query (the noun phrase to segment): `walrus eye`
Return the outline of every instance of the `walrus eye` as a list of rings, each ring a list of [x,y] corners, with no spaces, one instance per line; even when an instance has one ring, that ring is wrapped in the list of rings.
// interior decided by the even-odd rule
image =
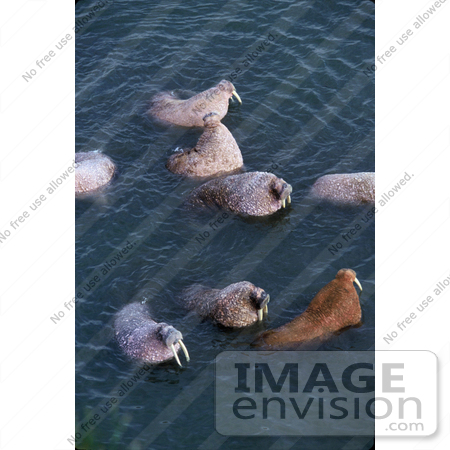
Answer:
[[[185,355],[187,361],[191,361],[190,360],[189,354],[186,347],[182,341],[183,337],[181,333],[177,330],[171,326],[164,325],[166,326],[161,329],[160,333],[163,337],[163,340],[166,345],[172,352],[175,359],[180,367],[182,367],[179,357],[175,348],[175,344],[178,342]]]
[[[270,295],[263,291],[259,298],[257,300],[257,305],[258,309],[257,314],[258,312],[258,320],[261,321],[263,320],[263,315],[268,313],[268,304],[270,300]]]

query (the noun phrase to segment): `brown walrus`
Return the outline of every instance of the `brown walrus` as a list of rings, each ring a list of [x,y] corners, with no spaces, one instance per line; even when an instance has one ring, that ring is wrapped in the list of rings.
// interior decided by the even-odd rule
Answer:
[[[290,204],[290,195],[292,191],[292,187],[283,180],[270,173],[262,172],[250,172],[245,174],[231,175],[223,178],[215,179],[205,183],[194,190],[189,196],[186,202],[187,205],[193,207],[199,206],[203,207],[207,206],[223,208],[237,214],[253,216],[262,216],[269,215],[286,206],[286,200]]]
[[[247,281],[244,281],[232,284],[223,289],[213,289],[200,285],[194,285],[184,290],[181,296],[181,301],[187,309],[196,311],[201,317],[212,319],[214,322],[219,323],[226,327],[244,327],[263,320],[263,314],[268,312],[268,304],[270,297],[264,290]]]
[[[203,117],[211,112],[217,112],[220,120],[228,113],[228,103],[230,98],[234,95],[242,105],[242,102],[232,83],[226,80],[222,80],[218,85],[185,100],[178,99],[171,92],[162,92],[153,97],[148,113],[153,116],[163,121],[182,126],[189,127],[203,127]]]
[[[219,115],[214,112],[207,115],[203,118],[205,129],[194,148],[172,155],[167,162],[166,166],[171,172],[187,176],[208,176],[215,175],[222,172],[230,172],[238,169],[243,166],[243,160],[241,152],[234,138],[228,129],[220,121]]]
[[[266,349],[281,350],[296,349],[300,344],[314,340],[321,341],[326,339],[336,332],[346,327],[359,324],[361,320],[361,309],[358,295],[353,284],[354,281],[362,291],[362,287],[356,277],[356,273],[350,269],[341,269],[333,280],[320,290],[303,313],[288,323],[278,328],[262,333],[253,344],[257,346],[262,346]]]
[[[351,205],[372,204],[375,202],[375,172],[360,172],[362,173],[344,174],[335,174],[323,176],[316,181],[312,187],[311,192],[313,197],[339,204]]]
[[[104,154],[94,151],[88,152],[80,152],[75,154],[75,190],[76,194],[86,193],[96,190],[110,182],[115,172],[115,166],[111,159]]]
[[[175,358],[178,364],[181,365],[177,352],[182,349],[188,362],[190,358],[188,352],[182,340],[182,334],[172,326],[162,323],[157,323],[151,318],[146,305],[139,303],[132,303],[127,305],[117,313],[114,323],[115,336],[118,343],[122,350],[131,358],[151,363],[160,363]]]

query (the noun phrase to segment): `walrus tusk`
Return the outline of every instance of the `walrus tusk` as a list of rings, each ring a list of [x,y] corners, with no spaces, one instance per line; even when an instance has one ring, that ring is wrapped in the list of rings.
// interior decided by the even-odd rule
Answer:
[[[264,313],[267,314],[268,314],[268,306],[266,303],[266,306],[264,308]]]
[[[286,201],[284,198],[282,201],[282,207],[285,208],[286,206]]]
[[[363,290],[361,285],[358,279],[357,280],[356,276],[354,282],[357,284],[361,291],[362,293],[362,289]]]
[[[290,204],[291,204],[291,198],[290,194],[287,198],[287,203]]]
[[[234,91],[233,89],[232,94],[233,95],[236,97],[240,104],[242,104],[242,101],[240,97],[237,93],[235,89]]]
[[[177,362],[180,367],[182,367],[181,363],[177,354],[176,350],[174,346],[174,344],[170,344],[172,345],[170,347]]]
[[[180,340],[177,342],[181,345],[180,346],[184,353],[187,361],[189,362],[190,361],[190,357],[187,349],[183,342]]]
[[[258,320],[261,321],[263,320],[263,309],[259,309],[257,312],[258,316]]]

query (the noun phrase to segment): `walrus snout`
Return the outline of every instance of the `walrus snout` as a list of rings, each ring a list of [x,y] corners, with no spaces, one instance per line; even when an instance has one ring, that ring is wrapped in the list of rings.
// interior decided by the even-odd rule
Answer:
[[[278,179],[274,181],[273,189],[273,193],[274,191],[276,197],[280,200],[283,208],[287,207],[286,206],[286,199],[288,204],[292,203],[291,202],[291,198],[290,196],[292,192],[292,186],[284,181],[283,179]]]
[[[235,88],[233,84],[227,80],[222,80],[219,84],[218,86],[220,90],[224,90],[229,93],[229,98],[232,98],[234,95],[241,105],[242,101]]]
[[[252,294],[252,298],[253,298],[256,304],[257,312],[258,316],[258,320],[261,321],[263,320],[263,316],[264,314],[268,314],[268,304],[270,300],[270,295],[260,288],[256,288],[255,292]]]
[[[182,366],[175,348],[175,344],[179,344],[185,355],[187,361],[189,362],[190,360],[189,354],[186,347],[182,341],[183,337],[181,332],[180,332],[172,326],[168,325],[164,323],[160,323],[161,327],[159,331],[161,338],[165,344],[172,352],[179,366]]]
[[[340,278],[349,279],[352,283],[356,283],[362,293],[362,287],[359,281],[356,277],[356,273],[354,270],[345,268],[339,270],[336,276],[336,278]]]

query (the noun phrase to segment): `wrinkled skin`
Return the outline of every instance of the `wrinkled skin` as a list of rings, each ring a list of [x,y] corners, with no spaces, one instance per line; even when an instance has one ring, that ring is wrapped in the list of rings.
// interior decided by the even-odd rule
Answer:
[[[110,182],[115,172],[115,166],[111,159],[104,154],[92,151],[93,152],[81,152],[75,154],[75,190],[76,194],[91,192],[96,190],[104,186]]]
[[[167,162],[166,166],[171,172],[187,176],[196,176],[203,177],[215,175],[236,170],[243,166],[243,160],[241,152],[234,138],[230,132],[220,121],[219,116],[214,112],[203,117],[205,129],[199,140],[194,148],[172,155]]]
[[[359,324],[361,320],[361,309],[358,295],[353,284],[356,274],[352,269],[341,269],[333,280],[320,290],[311,302],[305,312],[288,323],[278,328],[262,333],[253,344],[268,350],[294,350],[302,344],[312,341],[319,342],[326,340],[334,333],[344,328]]]
[[[375,173],[371,172],[363,172],[351,174],[336,174],[323,176],[315,182],[311,190],[313,197],[323,200],[329,201],[341,205],[350,205],[373,204],[375,201]]]
[[[188,288],[182,292],[181,301],[186,308],[194,311],[204,318],[208,318],[227,327],[244,327],[252,324],[258,321],[258,311],[264,303],[268,296],[264,290],[246,281],[232,284],[221,290],[217,289],[213,289],[200,285],[195,285]]]
[[[174,355],[164,342],[164,337],[171,332],[178,332],[173,327],[164,323],[156,323],[150,316],[146,305],[138,303],[132,303],[127,305],[117,313],[114,323],[115,336],[118,343],[121,348],[130,358],[151,363],[160,363],[174,358]],[[180,346],[176,342],[175,348],[178,353]]]
[[[237,214],[253,216],[263,216],[272,214],[277,211],[282,207],[282,202],[286,200],[292,191],[292,187],[283,180],[270,173],[262,172],[250,172],[242,174],[228,176],[224,178],[215,179],[203,184],[194,190],[187,199],[187,205],[194,207],[205,207],[205,206],[222,208]]]
[[[218,85],[185,100],[178,99],[169,92],[162,92],[153,97],[148,113],[152,116],[162,121],[185,127],[203,127],[203,117],[212,112],[217,112],[220,121],[227,113],[229,101],[233,94],[232,93],[235,89],[231,82],[223,79]]]

